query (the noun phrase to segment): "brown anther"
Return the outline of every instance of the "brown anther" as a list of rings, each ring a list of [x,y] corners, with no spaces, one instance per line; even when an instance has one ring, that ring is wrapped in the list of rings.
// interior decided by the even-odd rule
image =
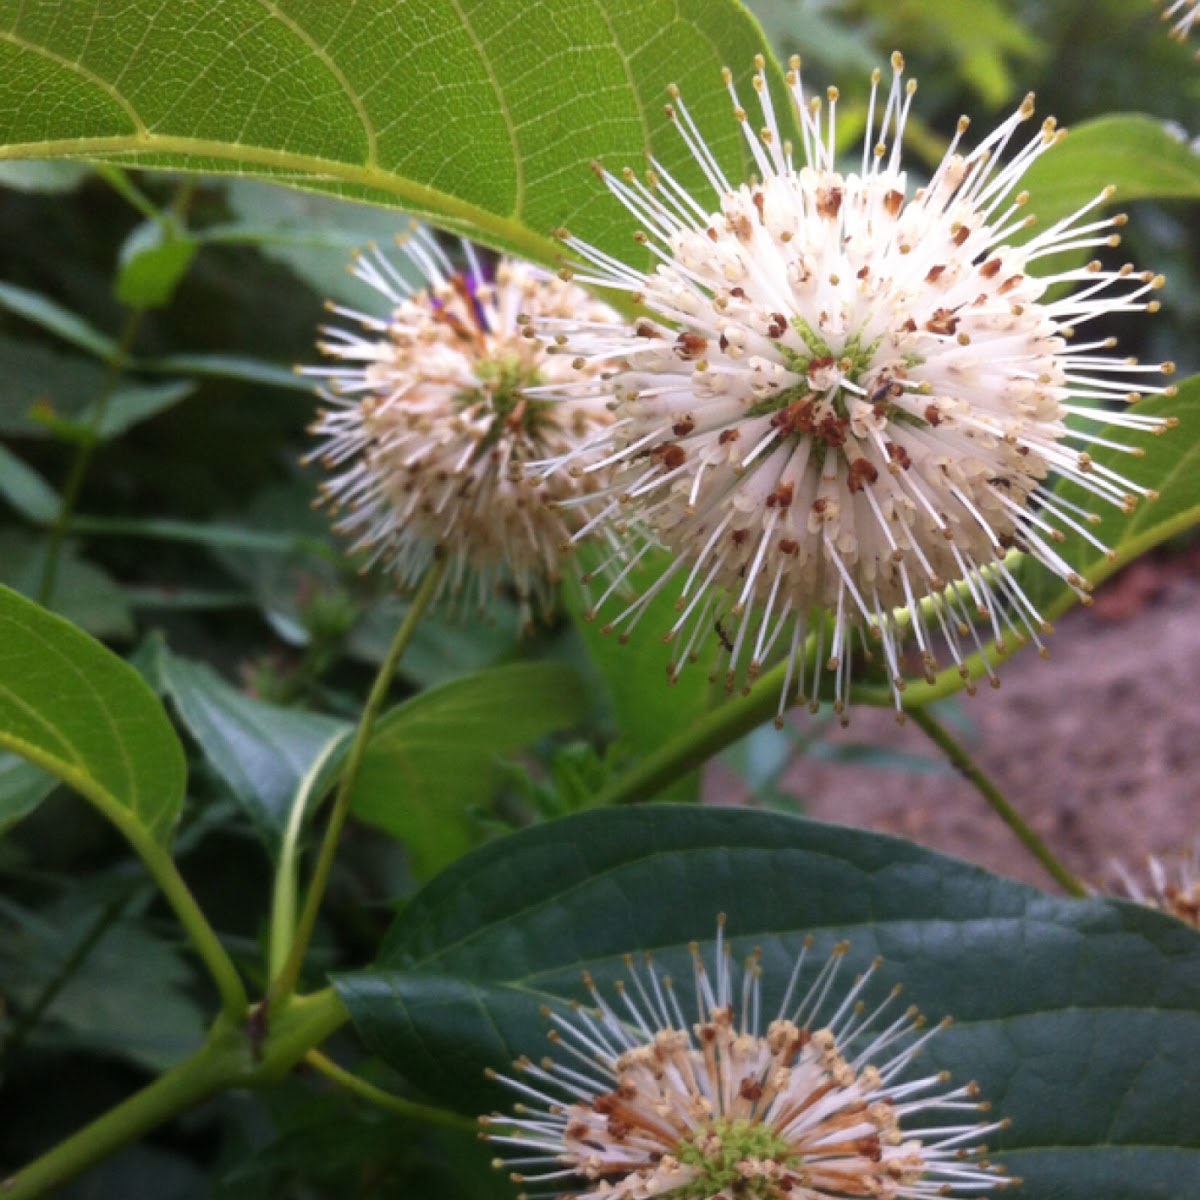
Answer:
[[[790,507],[794,497],[794,485],[790,482],[779,485],[767,498],[766,503],[767,507],[774,507],[785,508]]]
[[[897,464],[903,469],[908,470],[911,466],[911,460],[907,452],[904,447],[894,442],[889,441],[884,444],[890,460],[890,461]]]
[[[955,245],[961,247],[967,241],[970,236],[971,231],[968,226],[962,225],[955,233],[952,239]]]
[[[749,242],[753,236],[753,228],[750,221],[744,214],[739,213],[735,216],[726,220],[727,227],[741,243]]]
[[[979,269],[981,275],[986,278],[992,278],[999,273],[1002,263],[1000,257],[993,257],[984,263]]]
[[[648,322],[642,321],[637,324],[635,331],[635,336],[643,338],[659,338],[663,335],[656,327]]]
[[[832,220],[838,216],[844,195],[844,189],[840,187],[818,187],[817,192],[817,210],[820,216]]]
[[[661,462],[664,468],[669,471],[678,468],[686,461],[687,453],[682,447],[675,443],[663,443],[653,449],[650,454],[651,460]]]
[[[678,336],[675,342],[674,350],[677,356],[686,361],[691,361],[697,359],[703,355],[707,349],[708,344],[707,339],[698,334],[685,331]]]
[[[748,529],[734,529],[731,534],[731,539],[735,545],[743,545],[747,538],[749,533]]]
[[[709,239],[715,243],[719,241],[719,234],[714,228],[708,227],[705,232]]]
[[[740,430],[735,427],[731,427],[722,431],[718,438],[719,445],[725,445],[740,439],[741,435]]]
[[[761,220],[764,215],[764,209],[765,199],[764,194],[760,191],[755,191],[752,196],[752,200]]]
[[[672,425],[672,431],[675,436],[679,437],[683,437],[691,433],[695,429],[695,424],[693,420],[688,417]]]
[[[1024,281],[1024,276],[1018,273],[1010,277],[1001,284],[998,290],[998,294],[1006,294],[1012,291]]]
[[[797,553],[800,545],[795,541],[790,539],[781,539],[779,543],[779,551],[784,554],[793,555]]]
[[[931,267],[925,278],[925,283],[935,283],[946,270],[945,265],[936,265]]]
[[[939,307],[925,324],[924,328],[931,333],[949,336],[956,332],[960,319],[950,310]]]
[[[878,477],[878,470],[869,460],[864,457],[853,460],[849,466],[849,477],[848,486],[851,493],[861,492],[865,486],[875,483]]]
[[[900,211],[904,202],[904,195],[900,191],[893,189],[888,192],[884,198],[884,207],[890,216],[895,217]]]
[[[942,418],[940,410],[936,404],[930,404],[925,408],[923,416],[926,422],[932,426],[936,426],[940,425]]]

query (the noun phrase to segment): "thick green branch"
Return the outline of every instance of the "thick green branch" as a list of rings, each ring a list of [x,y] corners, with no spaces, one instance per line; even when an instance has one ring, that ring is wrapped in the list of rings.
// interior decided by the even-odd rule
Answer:
[[[1,1183],[0,1192],[8,1200],[33,1200],[60,1186],[123,1147],[212,1096],[231,1087],[256,1088],[271,1085],[293,1068],[308,1052],[322,1043],[349,1018],[333,988],[309,996],[292,999],[276,1013],[264,1040],[259,1043],[251,1033],[252,1022],[232,1022],[219,1017],[203,1047],[193,1055]]]

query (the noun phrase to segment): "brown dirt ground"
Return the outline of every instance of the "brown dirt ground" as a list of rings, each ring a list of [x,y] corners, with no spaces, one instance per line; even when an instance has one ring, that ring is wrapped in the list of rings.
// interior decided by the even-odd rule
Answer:
[[[1061,621],[1050,641],[1049,662],[1028,650],[1001,668],[1002,686],[962,702],[975,731],[967,735],[971,754],[1072,872],[1095,884],[1111,878],[1110,860],[1118,856],[1139,871],[1146,853],[1179,852],[1200,838],[1200,549],[1160,560],[1141,560],[1099,591],[1092,609],[1076,609]],[[967,781],[952,771],[931,774],[797,758],[783,774],[783,790],[803,798],[804,811],[813,817],[893,833],[1049,890],[1057,888]],[[890,712],[856,709],[849,728],[829,733],[828,742],[866,742],[920,756],[938,753],[911,721],[900,727]],[[736,801],[732,776],[720,772],[709,779],[705,794],[717,803]]]

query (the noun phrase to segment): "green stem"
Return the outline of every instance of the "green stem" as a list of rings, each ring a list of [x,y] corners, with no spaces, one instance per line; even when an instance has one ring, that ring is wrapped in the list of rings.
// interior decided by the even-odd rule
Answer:
[[[681,732],[641,760],[601,791],[592,802],[597,806],[647,801],[670,785],[702,766],[713,756],[753,730],[775,714],[784,682],[784,672],[781,666],[769,672],[756,682],[749,695],[731,700],[702,716]],[[793,693],[788,702],[794,698],[796,684],[793,679]]]
[[[108,164],[100,163],[95,168],[97,172],[113,190],[144,217],[166,228],[169,224],[168,218],[161,212],[150,198],[135,184],[126,171],[119,167]]]
[[[32,1200],[47,1193],[185,1109],[190,1108],[231,1083],[252,1063],[247,1040],[224,1024],[213,1031],[201,1050],[1,1183],[0,1192],[7,1200]]]
[[[445,574],[448,560],[439,554],[430,566],[381,664],[363,711],[347,759],[321,846],[306,899],[283,967],[272,983],[269,995],[273,1006],[294,991],[328,881],[341,834],[349,813],[353,791],[375,723],[383,707],[400,661],[423,615]]]
[[[104,383],[97,398],[85,438],[78,446],[64,485],[59,510],[50,529],[46,558],[38,593],[38,602],[47,607],[52,605],[63,544],[99,438],[99,432],[110,402],[128,361],[144,315],[141,310],[128,312],[117,350],[109,363]]]
[[[221,997],[223,1017],[232,1022],[242,1020],[248,1008],[248,998],[240,977],[231,959],[188,888],[169,853],[155,842],[146,837],[141,844],[134,840],[134,846],[185,929],[195,949],[205,964]]]
[[[294,798],[281,844],[279,862],[275,872],[270,923],[268,977],[273,980],[281,975],[291,953],[297,918],[300,845],[306,817],[317,798],[316,792],[325,776],[330,764],[343,749],[349,730],[342,734],[336,735],[323,747],[301,781]]]
[[[369,1103],[406,1118],[446,1127],[474,1132],[478,1130],[478,1124],[474,1120],[451,1111],[422,1104],[393,1094],[365,1080],[342,1067],[315,1048],[307,1053],[304,1061],[327,1078]]]
[[[7,1200],[33,1200],[64,1184],[102,1159],[212,1095],[233,1086],[256,1088],[273,1084],[349,1018],[332,987],[306,997],[293,997],[279,1012],[264,1044],[256,1046],[245,1024],[219,1018],[204,1045],[188,1059],[0,1183],[0,1194]]]
[[[1084,899],[1089,893],[1055,856],[964,749],[926,707],[909,710],[909,715],[946,756],[954,767],[971,783],[1029,851],[1067,893]]]

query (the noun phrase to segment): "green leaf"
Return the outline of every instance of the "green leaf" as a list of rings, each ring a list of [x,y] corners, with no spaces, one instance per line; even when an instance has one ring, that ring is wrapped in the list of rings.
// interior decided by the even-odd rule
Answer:
[[[638,167],[648,146],[691,181],[699,173],[663,110],[666,86],[677,81],[719,161],[740,176],[750,159],[718,72],[728,64],[748,96],[753,56],[764,49],[759,30],[743,6],[729,0],[540,0],[535,10],[493,0],[360,0],[350,21],[337,5],[307,0],[265,6],[255,0],[226,0],[217,6],[182,9],[153,0],[130,0],[117,21],[40,6],[7,6],[0,17],[0,142],[4,158],[76,158],[254,176],[348,198],[395,206],[532,258],[553,261],[558,251],[548,233],[562,224],[611,248],[627,249],[629,219],[587,169],[591,160]]]
[[[491,603],[487,619],[450,621],[440,614],[429,615],[421,621],[405,654],[399,670],[401,677],[428,688],[479,671],[511,655],[520,635],[520,616],[516,605],[506,596],[496,596]],[[376,665],[382,661],[398,627],[409,607],[408,602],[398,597],[386,596],[365,609],[347,638],[346,649],[350,656]]]
[[[0,494],[19,512],[37,523],[49,523],[55,519],[61,507],[61,498],[40,475],[4,446],[0,444]]]
[[[71,442],[109,439],[177,404],[193,392],[196,385],[189,380],[146,383],[126,378],[109,398],[96,430],[91,427],[96,419],[96,402],[107,386],[107,370],[99,363],[21,340],[0,336],[0,432],[11,436],[38,437],[55,436]]]
[[[47,194],[64,193],[74,191],[92,171],[88,164],[65,162],[32,161],[0,162],[0,186],[24,192]]]
[[[364,759],[352,801],[355,815],[404,840],[414,876],[424,880],[477,843],[480,834],[470,810],[490,803],[501,776],[498,757],[519,751],[546,734],[571,727],[583,719],[587,701],[578,675],[568,667],[551,663],[521,663],[498,667],[429,690],[389,711],[380,719]]]
[[[52,414],[69,421],[75,419],[100,392],[105,383],[106,369],[98,363],[19,339],[0,335],[0,435],[43,438],[47,436],[46,416]]]
[[[0,588],[0,746],[47,770],[91,800],[130,837],[167,843],[183,801],[186,773],[183,750],[159,701],[134,669],[64,619],[53,615],[8,588]]]
[[[1038,217],[1032,235],[1079,209],[1112,184],[1117,188],[1113,203],[1122,204],[1139,199],[1200,198],[1200,156],[1162,121],[1142,115],[1118,115],[1091,120],[1071,128],[1065,141],[1034,163],[1020,185],[1031,193],[1030,210]]]
[[[104,441],[120,435],[130,428],[164,412],[192,394],[197,387],[192,381],[181,380],[157,384],[125,383],[114,392],[106,406],[95,430],[95,435]],[[80,423],[85,424],[94,420],[95,406],[89,406],[82,415]]]
[[[81,1046],[123,1058],[154,1071],[165,1070],[199,1047],[206,1029],[206,1012],[188,993],[192,974],[178,948],[131,919],[114,924],[74,970],[48,1010],[46,1020],[65,1030],[67,1035],[46,1032],[41,1039],[55,1046]],[[73,949],[85,939],[97,920],[97,906],[81,907],[78,893],[50,912],[50,919],[6,909],[7,922],[0,924],[0,986],[20,1011],[30,1006],[64,969]]]
[[[618,594],[608,600],[595,619],[589,619],[591,608],[576,585],[564,588],[564,603],[608,692],[616,720],[620,747],[640,757],[659,747],[670,736],[687,728],[709,708],[712,689],[709,679],[711,660],[716,655],[715,639],[703,643],[709,660],[688,664],[674,684],[668,682],[668,664],[673,661],[673,647],[663,646],[661,639],[679,616],[676,604],[679,589],[668,586],[651,602],[639,623],[636,643],[623,644],[616,633],[604,634],[605,622],[617,617],[629,601]],[[631,585],[639,594],[650,587],[670,563],[666,551],[648,556],[646,567],[631,577]],[[699,778],[677,783],[666,795],[679,801],[695,798]],[[595,551],[587,547],[582,552],[586,564]],[[594,593],[605,586],[599,581],[590,585]]]
[[[301,782],[331,740],[341,737],[350,726],[327,717],[258,701],[227,684],[210,666],[173,655],[159,639],[153,643],[151,675],[173,702],[187,730],[195,738],[205,756],[272,848],[276,847],[288,819],[291,802]]]
[[[0,752],[0,836],[36,808],[55,785],[55,779],[39,768],[14,755]]]
[[[292,367],[243,356],[215,353],[209,354],[197,353],[193,354],[177,354],[155,359],[136,360],[132,365],[135,369],[149,372],[190,375],[267,385],[293,391],[312,392],[311,381],[300,377]]]
[[[386,248],[411,224],[393,211],[339,200],[331,197],[294,192],[247,179],[230,179],[224,193],[237,220],[232,224],[206,228],[201,235],[204,241],[254,245],[267,257],[286,265],[321,296],[339,302],[361,305],[368,286],[347,271],[353,253],[375,242]],[[390,256],[396,268],[419,283],[406,257],[398,254]]]
[[[118,583],[102,569],[81,558],[76,544],[68,540],[61,548],[52,608],[56,612],[95,637],[126,640],[134,636],[134,625],[130,603]],[[34,600],[39,595],[45,570],[48,544],[44,537],[17,530],[0,530],[0,582]]]
[[[0,283],[0,307],[50,332],[70,344],[106,362],[118,355],[118,346],[113,340],[94,328],[83,319],[53,300],[35,291],[12,284]]]
[[[163,307],[170,302],[198,249],[198,244],[188,236],[174,231],[159,221],[148,220],[134,229],[122,246],[119,257],[115,293],[118,300],[128,307],[140,310]]]
[[[1200,1193],[1200,1128],[1193,1119],[1195,1045],[1200,1044],[1200,934],[1171,917],[1124,902],[1062,900],[894,838],[782,816],[737,810],[651,807],[598,810],[535,827],[485,847],[451,868],[410,901],[396,920],[375,969],[343,975],[335,983],[366,1045],[433,1098],[472,1111],[513,1102],[511,1096],[481,1081],[484,1067],[504,1068],[515,1055],[545,1053],[547,1024],[538,1009],[588,997],[579,975],[586,968],[608,992],[624,971],[622,955],[645,950],[679,981],[691,978],[688,941],[711,945],[717,914],[724,910],[736,954],[762,948],[763,1013],[775,1011],[804,938],[815,934],[819,955],[844,937],[852,942],[844,981],[878,954],[885,960],[873,999],[895,982],[931,1020],[953,1013],[957,1024],[932,1039],[923,1060],[963,1081],[973,1078],[1011,1128],[995,1136],[995,1157],[1026,1181],[1021,1193],[1042,1200],[1174,1200]]]
[[[1110,557],[1080,537],[1072,536],[1056,550],[1086,579],[1096,585],[1151,548],[1200,524],[1200,376],[1186,380],[1175,397],[1153,397],[1139,403],[1133,411],[1175,419],[1179,426],[1156,435],[1112,425],[1099,430],[1103,438],[1144,451],[1144,458],[1101,446],[1089,451],[1096,463],[1115,470],[1134,483],[1157,490],[1158,499],[1142,500],[1131,517],[1114,506],[1098,502],[1080,487],[1061,480],[1054,492],[1101,515],[1101,522],[1087,528],[1113,552]],[[1055,575],[1032,564],[1023,564],[1023,580],[1032,600],[1051,618],[1075,604],[1077,596]]]

